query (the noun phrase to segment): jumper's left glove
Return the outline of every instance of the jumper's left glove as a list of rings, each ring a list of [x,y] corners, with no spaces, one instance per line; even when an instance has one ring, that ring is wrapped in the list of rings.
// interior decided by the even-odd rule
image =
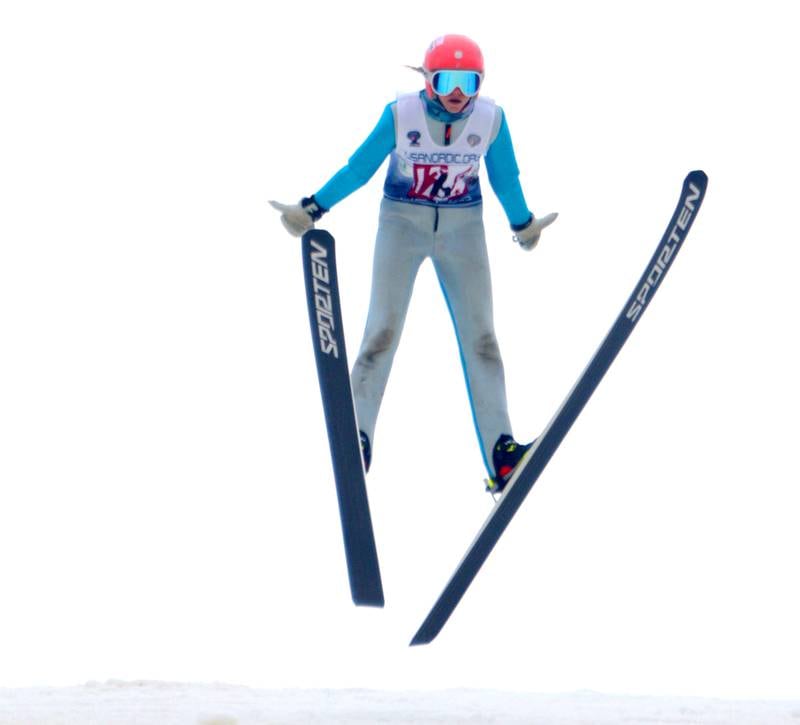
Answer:
[[[511,226],[514,233],[513,240],[518,243],[524,250],[529,251],[533,249],[537,245],[542,230],[554,222],[559,213],[551,213],[539,219],[532,217],[525,225],[515,226]]]
[[[293,235],[299,237],[314,227],[314,222],[319,220],[327,210],[322,208],[313,197],[303,198],[298,204],[287,205],[274,201],[269,201],[270,205],[281,213],[281,220],[285,228]]]

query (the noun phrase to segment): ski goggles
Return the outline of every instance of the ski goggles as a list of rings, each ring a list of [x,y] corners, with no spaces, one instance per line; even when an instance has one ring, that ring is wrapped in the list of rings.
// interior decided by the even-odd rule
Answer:
[[[438,70],[429,75],[429,79],[431,86],[436,94],[445,96],[450,94],[458,87],[465,96],[470,97],[477,95],[482,81],[482,74],[478,72],[470,70]]]

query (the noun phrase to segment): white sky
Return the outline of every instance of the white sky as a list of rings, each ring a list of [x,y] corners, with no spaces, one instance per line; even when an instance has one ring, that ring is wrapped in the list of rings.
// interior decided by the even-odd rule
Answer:
[[[3,4],[0,26],[0,685],[66,684],[110,678],[229,681],[264,687],[496,687],[546,692],[587,688],[606,692],[796,698],[800,641],[798,576],[797,338],[798,52],[788,3],[537,3],[523,19],[512,2],[406,5],[303,2],[301,10],[253,2],[29,3]],[[450,322],[430,265],[422,269],[378,425],[369,488],[387,599],[385,611],[357,610],[350,604],[334,492],[308,330],[298,242],[286,234],[266,199],[294,201],[319,189],[364,139],[395,92],[415,90],[420,78],[401,66],[420,63],[428,41],[444,32],[466,32],[481,43],[488,64],[484,92],[506,109],[528,202],[535,213],[561,212],[533,254],[519,251],[487,182],[484,212],[495,287],[495,312],[516,435],[529,440],[545,425],[613,321],[667,224],[686,172],[702,167],[710,177],[708,196],[688,241],[653,305],[444,631],[430,647],[409,649],[408,642],[488,512],[481,465]],[[348,349],[353,360],[365,320],[382,172],[323,219],[337,240]]]

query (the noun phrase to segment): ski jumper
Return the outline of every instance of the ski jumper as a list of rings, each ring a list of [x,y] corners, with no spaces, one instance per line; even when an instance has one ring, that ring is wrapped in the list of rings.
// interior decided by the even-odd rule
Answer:
[[[502,361],[494,331],[490,272],[482,218],[482,199],[478,173],[481,159],[485,157],[489,180],[512,225],[525,224],[531,217],[521,190],[510,135],[502,110],[487,98],[474,98],[461,114],[453,115],[425,97],[424,92],[402,95],[387,107],[373,132],[339,172],[313,197],[326,210],[368,181],[391,153],[379,216],[369,309],[363,340],[352,371],[351,380],[359,428],[372,440],[378,413],[401,334],[418,269],[427,257],[432,261],[456,331],[473,417],[487,471],[491,474],[492,448],[502,433],[511,434]]]

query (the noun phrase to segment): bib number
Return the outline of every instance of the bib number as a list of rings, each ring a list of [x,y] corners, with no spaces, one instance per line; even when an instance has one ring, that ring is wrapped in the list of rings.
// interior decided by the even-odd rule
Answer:
[[[413,164],[413,184],[409,194],[410,198],[422,199],[430,201],[445,201],[457,198],[466,194],[468,190],[467,180],[474,167],[469,166],[458,172],[456,168],[447,165],[437,164]]]

